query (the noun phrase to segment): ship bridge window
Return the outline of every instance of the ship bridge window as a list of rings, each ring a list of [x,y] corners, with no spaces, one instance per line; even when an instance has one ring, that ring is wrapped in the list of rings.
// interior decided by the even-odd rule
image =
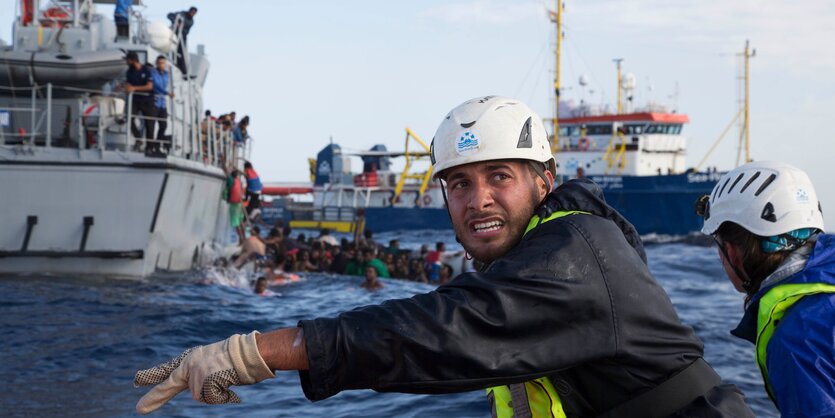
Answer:
[[[587,125],[587,135],[610,135],[613,133],[613,129],[612,125]]]
[[[658,134],[677,135],[681,133],[681,123],[659,123],[657,124],[648,125],[644,133],[651,134]]]
[[[578,136],[580,132],[579,131],[579,127],[574,125],[569,125],[567,126],[560,126],[559,129],[559,136],[565,137],[566,136]]]
[[[652,124],[647,126],[645,133],[650,134],[665,134],[676,135],[680,134],[682,128],[682,124]]]
[[[643,133],[644,131],[645,125],[643,124],[627,124],[624,126],[625,132],[626,134],[635,135],[639,135]]]

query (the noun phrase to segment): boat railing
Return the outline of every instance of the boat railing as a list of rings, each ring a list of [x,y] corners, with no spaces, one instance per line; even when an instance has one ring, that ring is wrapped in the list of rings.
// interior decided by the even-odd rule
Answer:
[[[0,146],[14,146],[22,148],[76,148],[80,150],[98,149],[104,151],[131,153],[145,152],[149,156],[161,157],[172,156],[218,166],[242,166],[242,159],[249,158],[252,137],[245,143],[236,143],[233,138],[232,127],[224,129],[212,120],[197,121],[198,110],[195,102],[181,103],[185,106],[173,106],[168,118],[164,118],[135,114],[132,109],[134,93],[87,89],[49,84],[29,87],[14,87],[0,86],[0,94],[11,98],[9,106],[0,105]],[[130,128],[135,123],[143,124],[147,119],[155,122],[167,122],[168,130],[162,139],[146,138],[153,136],[145,132],[142,138],[134,138]],[[188,111],[176,112],[177,107],[189,107]],[[148,153],[150,143],[152,150],[160,149],[152,153]]]

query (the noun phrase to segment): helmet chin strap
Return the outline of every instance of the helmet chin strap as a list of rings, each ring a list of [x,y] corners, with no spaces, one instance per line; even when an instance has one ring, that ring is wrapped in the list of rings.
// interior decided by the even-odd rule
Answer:
[[[544,165],[541,163],[535,161],[529,160],[529,163],[535,172],[544,182],[549,192],[552,188],[552,185],[545,175],[544,170]]]
[[[440,186],[443,199],[445,204],[445,208],[449,219],[452,225],[453,223],[453,231],[455,231],[454,224],[449,209],[448,198],[447,198],[445,185],[442,179],[439,176],[438,181]],[[461,242],[456,232],[455,236],[456,242],[461,243]],[[469,255],[468,251],[466,254]]]
[[[744,267],[740,269],[733,261],[729,256],[725,248],[725,242],[717,239],[717,245],[719,246],[720,250],[730,266],[736,275],[742,282],[742,286],[747,295],[751,296],[754,292],[753,285],[752,281],[744,270]]]

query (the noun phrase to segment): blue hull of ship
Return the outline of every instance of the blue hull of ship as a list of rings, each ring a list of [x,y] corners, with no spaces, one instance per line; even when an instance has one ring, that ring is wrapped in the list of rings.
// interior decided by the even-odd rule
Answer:
[[[603,188],[607,202],[633,224],[641,235],[652,233],[666,235],[683,235],[699,231],[702,226],[702,220],[695,214],[694,205],[699,196],[710,193],[722,173],[690,173],[688,174],[652,176],[593,176],[589,177]]]
[[[694,203],[702,195],[709,193],[722,173],[691,173],[689,174],[653,176],[588,176],[594,181],[599,184],[604,191],[606,201],[628,219],[636,228],[640,234],[683,235],[699,231],[703,221],[694,213]],[[366,228],[376,232],[429,229],[427,230],[451,229],[451,223],[445,209],[433,208],[404,208],[381,207],[366,209]]]
[[[452,229],[451,222],[447,213],[446,209],[430,208],[387,208],[366,208],[366,228],[376,232],[382,232],[399,230],[448,229]]]

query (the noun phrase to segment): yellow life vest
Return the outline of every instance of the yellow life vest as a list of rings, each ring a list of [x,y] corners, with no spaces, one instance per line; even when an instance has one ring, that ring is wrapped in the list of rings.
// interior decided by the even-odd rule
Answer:
[[[492,411],[492,418],[540,418],[547,417],[562,418],[566,417],[561,401],[551,381],[547,377],[543,377],[522,383],[486,388],[488,400]],[[588,212],[578,211],[557,211],[542,220],[537,214],[531,218],[523,236],[541,224],[565,216],[577,214],[588,214]]]
[[[804,283],[802,284],[788,284],[776,286],[768,291],[760,300],[758,310],[756,346],[756,360],[762,374],[764,383],[769,396],[774,399],[768,376],[766,361],[768,344],[776,329],[777,325],[791,306],[806,296],[822,293],[835,293],[835,285],[820,283]]]

